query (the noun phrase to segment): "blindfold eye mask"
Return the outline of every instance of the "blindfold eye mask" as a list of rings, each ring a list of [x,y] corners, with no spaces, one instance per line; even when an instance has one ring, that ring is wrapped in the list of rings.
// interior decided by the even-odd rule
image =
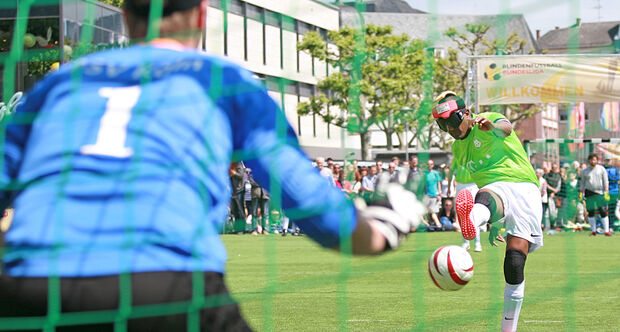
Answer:
[[[449,100],[439,104],[433,108],[432,116],[436,119],[440,129],[446,132],[448,131],[448,126],[453,127],[458,127],[462,121],[464,117],[463,111],[465,108],[465,102],[460,98],[456,100]]]

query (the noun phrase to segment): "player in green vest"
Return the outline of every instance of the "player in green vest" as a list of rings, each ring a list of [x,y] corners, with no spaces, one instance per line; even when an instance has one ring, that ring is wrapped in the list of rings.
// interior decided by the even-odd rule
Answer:
[[[504,265],[505,286],[504,299],[504,314],[502,322],[502,331],[516,331],[520,311],[524,295],[524,268],[527,254],[543,246],[542,225],[542,204],[537,178],[520,141],[515,133],[509,120],[499,113],[491,112],[474,115],[466,106],[463,100],[451,91],[446,91],[436,98],[437,104],[433,109],[433,116],[441,130],[447,132],[456,140],[452,147],[455,169],[463,167],[470,172],[472,179],[480,189],[474,198],[470,191],[463,190],[457,194],[456,207],[464,239],[472,240],[476,235],[480,226],[488,222],[491,226],[489,240],[493,246],[497,246],[496,241],[506,242],[506,251]],[[503,226],[506,230],[506,241],[499,231]]]

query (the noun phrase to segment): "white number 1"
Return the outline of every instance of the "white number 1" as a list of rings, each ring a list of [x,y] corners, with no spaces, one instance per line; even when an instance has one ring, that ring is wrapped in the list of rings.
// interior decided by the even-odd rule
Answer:
[[[140,86],[130,86],[132,87],[112,88],[108,87],[99,89],[99,95],[108,99],[106,103],[106,109],[100,121],[100,126],[95,144],[83,145],[80,150],[82,154],[91,155],[98,155],[122,158],[130,157],[134,150],[125,146],[127,134],[127,126],[130,120],[132,108],[136,105],[141,92]]]

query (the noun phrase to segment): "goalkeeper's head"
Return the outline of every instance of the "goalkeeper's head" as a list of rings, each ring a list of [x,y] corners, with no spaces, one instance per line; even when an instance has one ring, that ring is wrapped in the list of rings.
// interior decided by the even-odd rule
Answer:
[[[470,111],[466,106],[464,101],[452,91],[445,91],[438,96],[435,100],[437,104],[433,109],[432,113],[440,129],[448,133],[456,139],[464,139],[469,133],[473,124]]]
[[[149,22],[154,23],[153,17],[157,17],[161,14],[160,29],[160,37],[174,39],[190,47],[195,47],[199,42],[201,32],[205,26],[206,20],[207,0],[161,0],[162,12],[160,13],[151,13],[151,6],[158,3],[154,0],[125,0],[123,9],[131,40],[138,40],[146,37],[149,25]]]

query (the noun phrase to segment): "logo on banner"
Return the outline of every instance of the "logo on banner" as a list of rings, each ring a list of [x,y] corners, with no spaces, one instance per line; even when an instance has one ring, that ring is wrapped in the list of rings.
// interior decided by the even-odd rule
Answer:
[[[500,79],[501,77],[501,70],[495,63],[491,63],[490,65],[485,68],[484,74],[484,78],[485,78],[490,81],[496,81]]]

